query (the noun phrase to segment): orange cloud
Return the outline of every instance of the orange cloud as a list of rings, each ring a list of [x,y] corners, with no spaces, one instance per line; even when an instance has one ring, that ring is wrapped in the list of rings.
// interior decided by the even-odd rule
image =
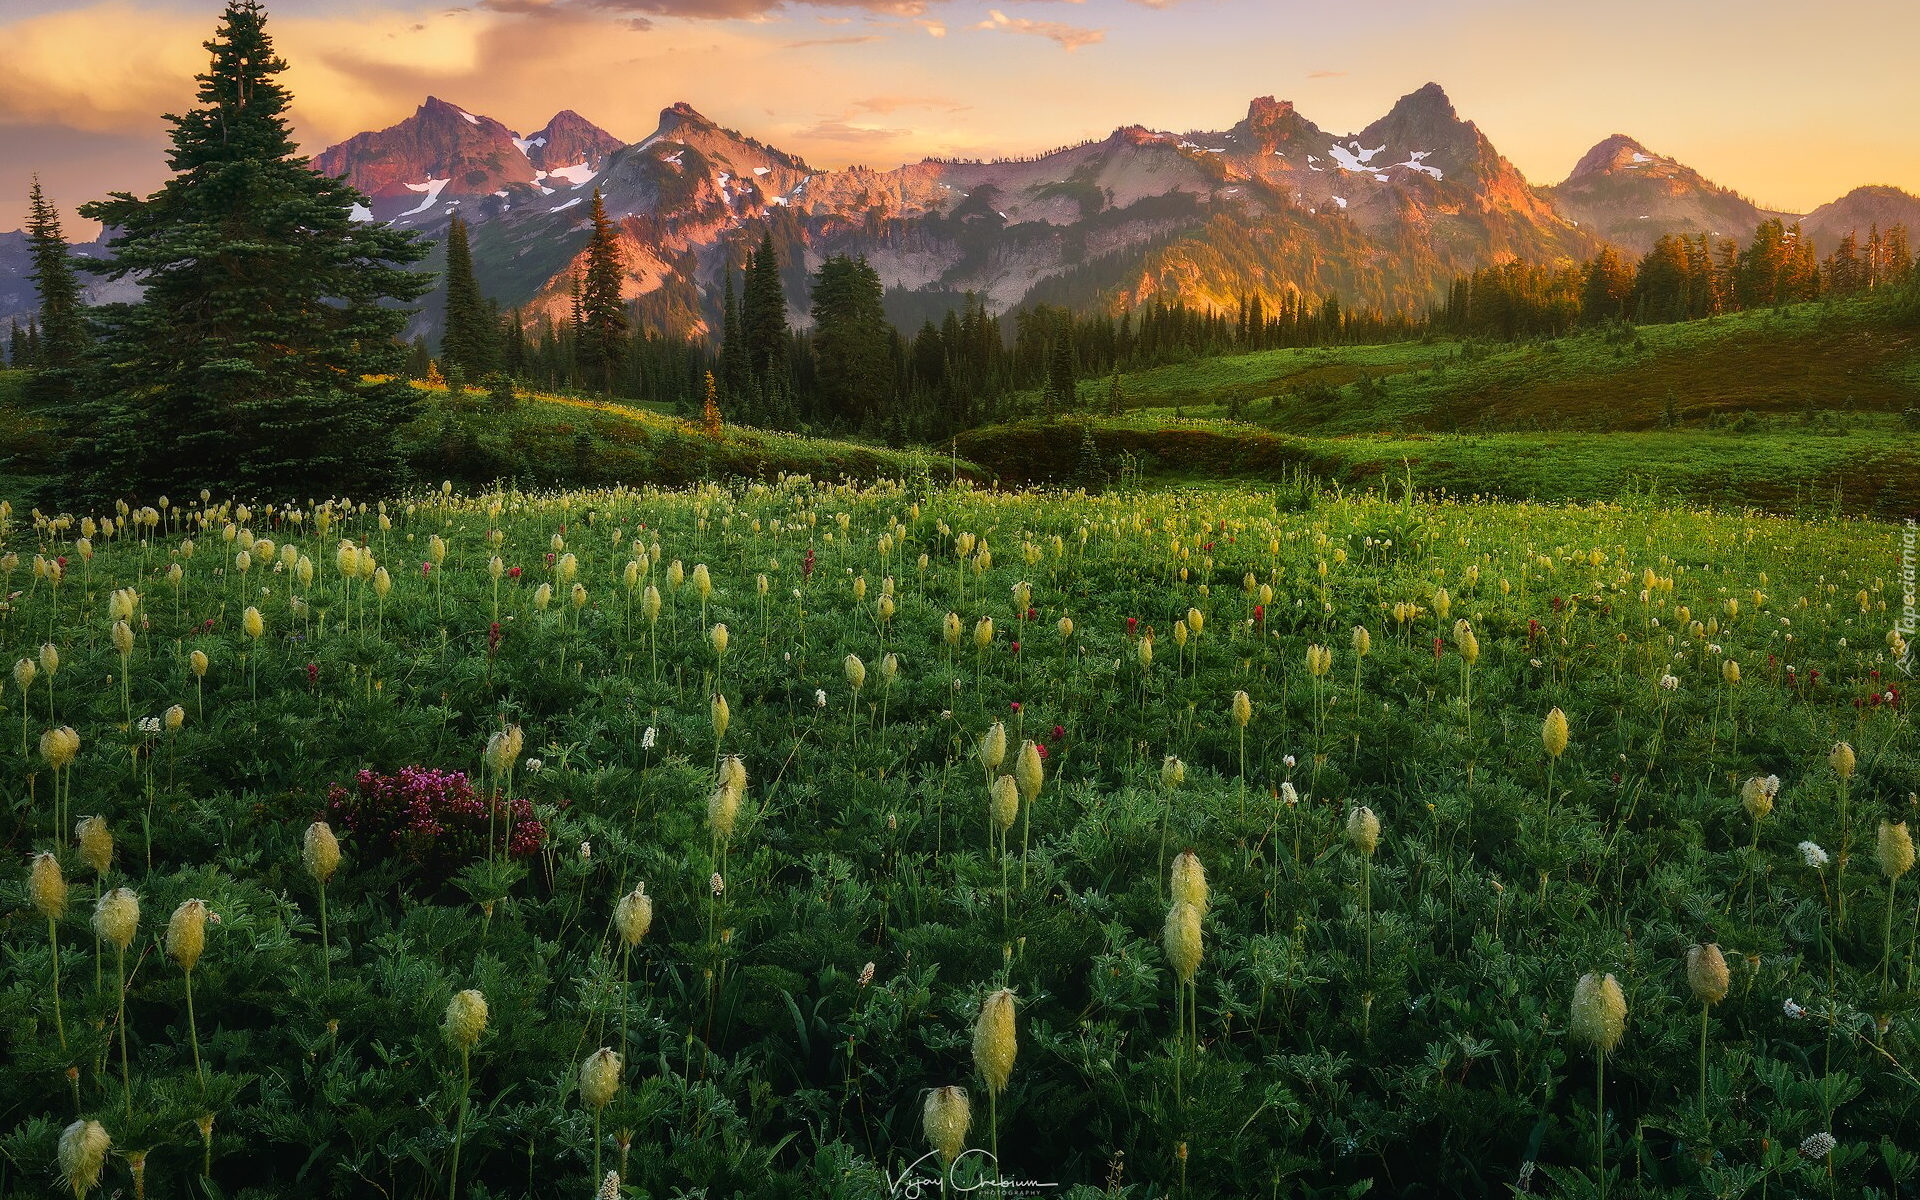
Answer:
[[[1069,52],[1102,41],[1105,36],[1105,30],[1023,18],[1011,18],[998,10],[989,10],[988,19],[972,27],[977,31],[1001,31],[1038,36],[1053,40]]]

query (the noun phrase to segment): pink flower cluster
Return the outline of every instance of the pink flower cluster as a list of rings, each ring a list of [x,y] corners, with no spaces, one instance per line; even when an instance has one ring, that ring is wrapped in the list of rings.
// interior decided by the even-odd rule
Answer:
[[[329,789],[328,810],[331,821],[365,847],[419,864],[433,877],[444,878],[487,855],[492,847],[504,842],[509,856],[526,857],[538,852],[547,836],[528,799],[518,796],[509,803],[500,795],[484,796],[477,792],[466,774],[410,765],[391,775],[362,770],[357,774],[353,791],[335,784]]]

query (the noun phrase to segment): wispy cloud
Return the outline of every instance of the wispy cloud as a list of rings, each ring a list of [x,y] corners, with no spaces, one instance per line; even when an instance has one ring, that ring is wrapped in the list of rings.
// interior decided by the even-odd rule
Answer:
[[[973,106],[947,97],[884,95],[854,100],[850,105],[850,111],[871,113],[877,115],[888,115],[904,109],[918,109],[949,112],[968,112]]]
[[[866,44],[884,41],[884,36],[876,34],[794,40],[782,43],[784,49],[797,49],[822,46],[836,46]]]
[[[1053,40],[1070,53],[1084,46],[1102,42],[1106,30],[1009,16],[998,10],[989,10],[988,18],[971,28],[978,31],[1000,31],[1037,36]]]
[[[1324,70],[1317,70],[1308,73],[1307,79],[1320,79],[1340,77],[1344,76],[1348,73],[1344,71]]]

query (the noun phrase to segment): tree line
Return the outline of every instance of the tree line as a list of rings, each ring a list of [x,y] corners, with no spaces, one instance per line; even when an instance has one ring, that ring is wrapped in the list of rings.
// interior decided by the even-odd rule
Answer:
[[[1637,324],[1671,323],[1834,296],[1846,296],[1903,286],[1913,278],[1915,264],[1905,227],[1872,228],[1864,242],[1850,231],[1824,260],[1798,226],[1776,218],[1762,222],[1744,247],[1734,239],[1666,235],[1635,262],[1608,246],[1586,262],[1549,265],[1513,261],[1492,265],[1452,280],[1446,298],[1428,320],[1435,332],[1506,339],[1559,336],[1578,326],[1625,320]]]

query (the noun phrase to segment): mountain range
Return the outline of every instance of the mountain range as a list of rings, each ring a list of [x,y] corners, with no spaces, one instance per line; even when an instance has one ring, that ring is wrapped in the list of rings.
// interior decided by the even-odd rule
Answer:
[[[719,314],[722,273],[771,231],[795,319],[804,324],[807,274],[833,253],[865,254],[887,286],[889,314],[901,324],[939,315],[971,293],[996,312],[1039,301],[1116,312],[1156,299],[1230,307],[1241,294],[1339,295],[1343,302],[1417,314],[1459,273],[1509,258],[1537,261],[1587,257],[1608,243],[1638,255],[1667,233],[1747,239],[1762,219],[1798,220],[1823,252],[1847,232],[1900,223],[1920,233],[1920,199],[1893,187],[1862,187],[1805,215],[1773,212],[1620,134],[1599,142],[1558,185],[1533,186],[1432,83],[1401,98],[1385,116],[1353,134],[1325,132],[1287,102],[1261,97],[1227,130],[1174,133],[1129,124],[1100,139],[1030,157],[983,161],[930,158],[890,170],[827,170],[709,120],[684,102],[664,109],[653,132],[630,144],[568,110],[524,138],[501,122],[432,96],[396,126],[355,136],[316,155],[314,169],[346,177],[370,199],[356,215],[441,237],[455,212],[468,221],[482,290],[533,319],[564,316],[589,234],[589,197],[597,187],[615,224],[626,270],[625,289],[647,324],[681,333],[708,333]],[[0,320],[34,308],[21,236],[0,234]],[[431,332],[439,306],[428,298],[414,332]]]

